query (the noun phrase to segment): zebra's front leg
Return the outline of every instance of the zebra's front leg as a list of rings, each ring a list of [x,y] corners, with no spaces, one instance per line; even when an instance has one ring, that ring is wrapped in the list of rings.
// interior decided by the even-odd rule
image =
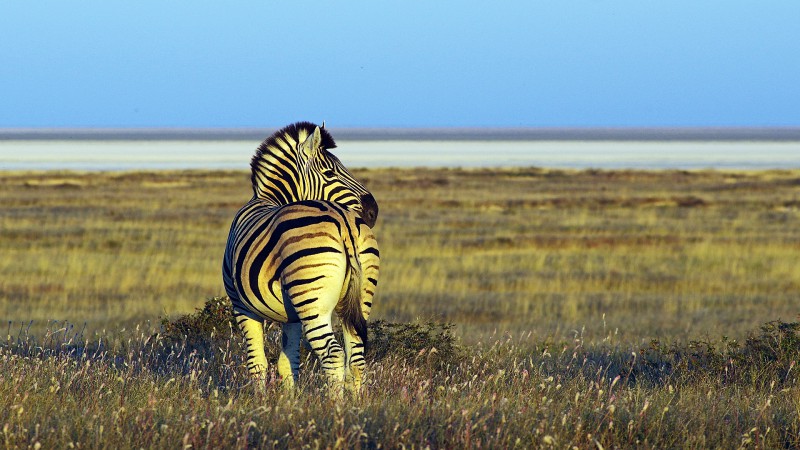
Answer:
[[[302,335],[302,327],[300,322],[282,324],[282,351],[279,356],[277,366],[278,372],[282,380],[283,387],[290,390],[294,387],[299,371],[300,358],[299,351],[300,342]]]
[[[326,376],[329,390],[336,395],[340,394],[343,384],[345,359],[344,352],[341,346],[335,338],[331,322],[331,315],[324,317],[316,317],[310,320],[302,321],[303,329],[306,339],[320,362],[322,369]]]
[[[237,310],[234,310],[234,317],[244,335],[247,348],[247,357],[246,362],[249,374],[256,381],[263,386],[266,382],[266,375],[267,363],[264,348],[264,331],[262,322],[251,318]]]
[[[366,365],[364,356],[365,346],[360,336],[355,333],[350,331],[347,326],[343,326],[343,333],[345,348],[345,387],[354,394],[358,394],[362,384],[365,365]]]

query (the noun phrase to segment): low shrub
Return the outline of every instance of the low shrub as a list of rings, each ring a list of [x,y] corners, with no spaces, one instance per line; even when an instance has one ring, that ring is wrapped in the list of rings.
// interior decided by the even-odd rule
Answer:
[[[669,345],[653,340],[649,347],[640,350],[642,364],[637,367],[636,374],[646,376],[651,379],[667,377],[680,379],[706,377],[728,384],[736,383],[744,380],[781,386],[793,378],[792,370],[800,358],[800,323],[788,323],[778,320],[768,322],[760,327],[760,332],[750,334],[743,344],[725,337],[719,342],[707,340],[692,341],[686,344],[673,343]]]
[[[368,322],[368,335],[367,360],[373,362],[394,358],[411,362],[427,352],[426,360],[435,366],[458,361],[462,353],[452,332],[454,324],[429,322],[424,324],[412,323],[394,323],[381,320]],[[207,300],[203,308],[192,314],[181,316],[175,319],[163,318],[161,324],[161,336],[167,342],[203,356],[209,360],[214,360],[214,349],[227,346],[232,339],[238,346],[243,347],[244,343],[237,325],[233,318],[231,301],[226,297],[215,297]],[[280,351],[280,336],[278,331],[272,333],[266,332],[265,350],[268,359],[274,362]],[[304,361],[308,351],[308,346],[304,344],[301,348],[301,356]],[[340,327],[337,328],[339,342],[343,342]]]

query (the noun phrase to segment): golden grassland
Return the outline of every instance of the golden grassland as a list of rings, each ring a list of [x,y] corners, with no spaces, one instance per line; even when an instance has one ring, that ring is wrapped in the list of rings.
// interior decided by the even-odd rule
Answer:
[[[353,171],[374,193],[382,209],[376,231],[381,248],[382,270],[372,318],[395,323],[452,322],[453,330],[431,337],[432,324],[387,335],[401,344],[381,358],[373,355],[363,399],[340,402],[317,395],[285,395],[274,387],[258,393],[247,383],[237,339],[223,326],[206,346],[165,336],[158,319],[192,312],[223,292],[219,270],[230,219],[251,194],[247,173],[214,171],[94,173],[0,172],[0,317],[9,322],[4,344],[0,339],[0,442],[9,448],[33,446],[124,447],[396,447],[437,448],[626,447],[800,447],[800,397],[795,366],[800,354],[800,330],[792,323],[761,324],[778,319],[793,323],[800,312],[800,171],[729,172],[717,171],[572,171],[527,169],[389,169]],[[316,390],[314,370],[305,371],[305,391]]]
[[[800,172],[687,172],[563,171],[532,169],[488,170],[395,170],[356,171],[380,201],[381,211],[376,231],[383,256],[379,293],[374,310],[375,317],[394,321],[431,320],[456,323],[464,337],[499,331],[567,334],[584,329],[603,334],[616,329],[629,341],[726,335],[738,338],[770,319],[794,320],[800,310]],[[246,172],[174,172],[90,174],[6,173],[0,175],[0,247],[0,316],[15,322],[65,320],[97,330],[195,310],[209,297],[224,295],[219,268],[231,218],[251,194]]]

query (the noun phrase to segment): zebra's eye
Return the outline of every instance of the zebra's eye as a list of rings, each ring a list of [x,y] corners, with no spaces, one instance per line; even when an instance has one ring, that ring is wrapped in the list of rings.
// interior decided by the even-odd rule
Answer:
[[[333,178],[335,175],[333,171],[329,169],[326,169],[322,171],[322,175],[328,178]]]

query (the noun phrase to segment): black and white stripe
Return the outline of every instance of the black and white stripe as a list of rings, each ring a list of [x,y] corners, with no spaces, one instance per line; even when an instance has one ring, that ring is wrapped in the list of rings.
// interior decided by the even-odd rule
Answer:
[[[263,379],[266,369],[263,345],[263,319],[283,323],[282,352],[278,361],[278,371],[286,386],[293,386],[299,367],[299,342],[304,335],[333,385],[346,381],[348,387],[357,390],[361,384],[366,340],[366,325],[377,284],[379,269],[379,251],[372,230],[378,215],[378,206],[370,192],[351,175],[329,150],[336,145],[326,129],[307,122],[302,122],[282,128],[261,144],[251,162],[254,196],[236,213],[229,235],[223,263],[223,282],[234,307],[234,315],[246,338],[248,367],[252,376]],[[334,310],[343,323],[344,347],[335,339],[331,321]]]

